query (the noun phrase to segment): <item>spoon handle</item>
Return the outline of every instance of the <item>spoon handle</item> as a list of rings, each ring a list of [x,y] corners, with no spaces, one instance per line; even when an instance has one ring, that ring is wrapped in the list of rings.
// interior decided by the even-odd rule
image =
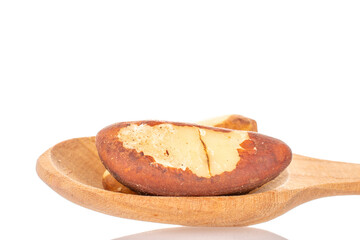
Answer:
[[[347,163],[341,162],[336,162],[330,169],[329,173],[332,181],[334,182],[332,186],[337,192],[338,194],[345,195],[360,195],[360,164]]]
[[[325,190],[329,195],[343,195],[360,194],[360,164],[340,162],[316,159],[302,156],[298,155],[294,155],[294,160],[290,167],[291,167],[290,171],[293,170],[293,173],[303,180],[304,187],[309,185],[316,189],[321,191]]]

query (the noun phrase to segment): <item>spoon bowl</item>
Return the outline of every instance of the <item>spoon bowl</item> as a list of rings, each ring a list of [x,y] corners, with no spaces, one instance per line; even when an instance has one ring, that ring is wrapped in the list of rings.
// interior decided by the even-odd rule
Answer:
[[[64,141],[54,146],[41,155],[37,162],[36,170],[41,179],[55,191],[70,201],[93,210],[114,216],[145,221],[174,224],[189,226],[245,226],[265,222],[281,215],[293,208],[308,201],[327,196],[360,194],[360,164],[356,164],[321,160],[294,154],[291,164],[275,179],[245,195],[220,196],[208,197],[165,197],[128,194],[109,191],[104,189],[102,185],[102,176],[105,170],[99,158],[95,144],[95,137],[84,137]]]

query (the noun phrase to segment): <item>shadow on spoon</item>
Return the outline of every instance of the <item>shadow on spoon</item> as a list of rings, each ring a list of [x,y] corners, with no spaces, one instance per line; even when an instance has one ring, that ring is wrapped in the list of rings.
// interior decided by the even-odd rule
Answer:
[[[222,239],[255,240],[287,240],[280,236],[270,232],[263,230],[254,228],[244,227],[220,227],[216,228],[206,227],[176,227],[178,228],[173,228],[154,230],[113,239],[116,240],[168,240],[186,240],[190,239],[195,240],[218,240]]]

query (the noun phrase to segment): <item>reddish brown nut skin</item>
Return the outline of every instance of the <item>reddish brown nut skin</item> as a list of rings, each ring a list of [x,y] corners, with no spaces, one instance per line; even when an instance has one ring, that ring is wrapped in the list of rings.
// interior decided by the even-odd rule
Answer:
[[[207,178],[198,176],[192,173],[189,169],[183,170],[165,166],[156,163],[153,157],[145,155],[141,152],[123,147],[117,136],[120,129],[131,124],[146,124],[151,126],[164,123],[168,123],[180,126],[194,126],[205,129],[211,129],[217,131],[226,132],[233,131],[229,129],[208,127],[199,125],[173,122],[157,121],[139,121],[135,122],[124,122],[111,125],[101,130],[96,137],[96,146],[98,150],[99,156],[106,169],[113,175],[115,179],[131,189],[140,193],[163,196],[209,196],[246,193],[264,184],[277,176],[290,164],[292,156],[291,149],[283,142],[277,139],[253,132],[248,132],[251,141],[244,143],[245,150],[242,151],[238,150],[241,159],[238,163],[233,171],[224,173]],[[254,146],[256,147],[256,151],[252,150],[246,150],[246,146]]]

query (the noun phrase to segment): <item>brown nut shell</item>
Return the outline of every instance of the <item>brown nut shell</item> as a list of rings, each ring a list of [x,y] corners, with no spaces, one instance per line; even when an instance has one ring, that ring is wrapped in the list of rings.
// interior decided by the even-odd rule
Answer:
[[[98,133],[96,137],[96,145],[101,160],[108,171],[112,174],[115,179],[134,191],[153,195],[172,196],[209,196],[242,193],[246,193],[260,186],[278,176],[290,163],[292,154],[290,148],[283,142],[274,138],[253,132],[247,132],[249,138],[243,142],[237,150],[240,158],[235,167],[232,171],[228,171],[208,177],[200,177],[187,168],[185,169],[171,167],[156,163],[153,157],[129,148],[124,147],[124,143],[119,140],[119,131],[131,125],[142,125],[153,126],[161,124],[170,124],[174,126],[193,127],[203,130],[210,130],[215,132],[226,133],[234,131],[229,129],[206,127],[201,125],[171,122],[149,121],[139,121],[135,122],[124,122],[111,125],[105,128]]]

